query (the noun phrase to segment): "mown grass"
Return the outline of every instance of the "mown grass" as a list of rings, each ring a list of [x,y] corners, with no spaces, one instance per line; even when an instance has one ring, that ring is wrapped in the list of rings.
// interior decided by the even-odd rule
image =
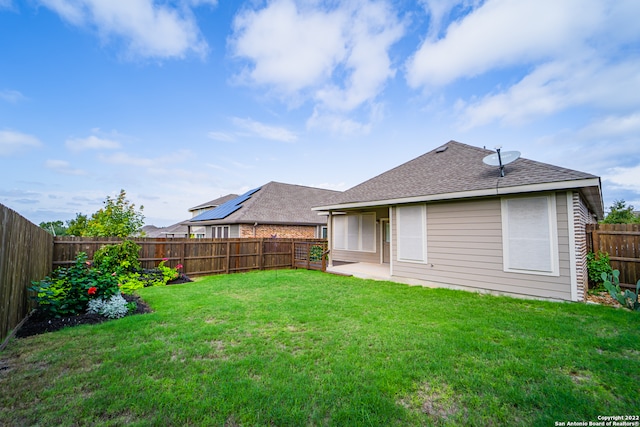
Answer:
[[[598,415],[638,414],[637,398],[640,386],[640,315],[618,309],[581,304],[540,302],[350,278],[299,270],[259,272],[206,278],[191,284],[143,289],[140,293],[156,312],[12,341],[0,357],[0,425],[271,425],[284,426],[325,425],[554,425],[555,421],[596,421]]]

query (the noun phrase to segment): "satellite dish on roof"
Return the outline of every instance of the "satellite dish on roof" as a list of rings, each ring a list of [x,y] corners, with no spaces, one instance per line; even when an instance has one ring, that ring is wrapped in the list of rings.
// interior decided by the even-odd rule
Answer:
[[[497,152],[495,154],[491,154],[483,158],[484,163],[490,166],[500,166],[500,176],[504,178],[504,165],[508,164],[516,160],[520,157],[521,153],[518,151],[513,151],[501,152],[501,147],[497,147],[496,150]]]

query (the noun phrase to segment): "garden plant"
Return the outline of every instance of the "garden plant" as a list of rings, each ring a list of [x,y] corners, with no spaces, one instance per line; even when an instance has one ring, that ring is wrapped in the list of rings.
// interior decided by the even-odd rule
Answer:
[[[141,269],[138,257],[140,246],[131,241],[125,241],[118,244],[105,245],[95,253],[93,262],[88,261],[86,253],[80,251],[71,267],[59,267],[49,276],[42,280],[33,282],[30,289],[37,304],[38,316],[45,318],[57,318],[76,315],[87,312],[101,315],[108,318],[118,318],[136,310],[136,303],[123,298],[123,294],[132,294],[137,290],[147,286],[159,286],[164,285],[180,276],[178,270],[182,268],[180,264],[173,268],[166,266],[166,259],[162,260],[156,269]]]

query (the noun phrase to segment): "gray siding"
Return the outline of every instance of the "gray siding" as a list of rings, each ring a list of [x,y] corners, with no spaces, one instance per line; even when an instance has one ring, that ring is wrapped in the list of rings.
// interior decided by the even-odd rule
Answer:
[[[559,277],[507,272],[503,271],[502,225],[500,198],[466,201],[427,204],[427,263],[411,263],[398,261],[393,250],[392,271],[393,276],[423,280],[437,283],[547,298],[570,300],[571,296],[570,284],[571,278],[569,259],[568,215],[566,193],[557,193],[556,200],[559,252]],[[396,224],[392,218],[392,245],[396,247]],[[395,218],[395,207],[392,216]]]

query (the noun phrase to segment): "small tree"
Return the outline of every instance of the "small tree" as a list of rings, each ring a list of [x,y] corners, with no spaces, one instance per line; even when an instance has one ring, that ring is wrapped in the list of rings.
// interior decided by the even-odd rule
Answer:
[[[92,236],[114,236],[123,238],[139,234],[144,224],[144,217],[141,212],[144,206],[140,206],[140,211],[135,210],[135,205],[126,199],[126,194],[125,190],[121,190],[119,194],[115,199],[108,196],[104,202],[105,206],[94,213],[88,221],[85,235]]]
[[[67,221],[67,235],[74,236],[83,236],[87,235],[87,225],[88,219],[87,215],[84,215],[80,213],[76,213],[76,218],[71,220]]]
[[[610,211],[602,222],[606,224],[636,223],[640,222],[640,218],[634,212],[634,206],[626,206],[626,202],[623,200],[615,200],[611,206]]]
[[[66,235],[67,231],[67,227],[65,227],[63,221],[59,220],[55,221],[42,222],[38,225],[44,229],[51,234],[55,236],[61,236]]]

